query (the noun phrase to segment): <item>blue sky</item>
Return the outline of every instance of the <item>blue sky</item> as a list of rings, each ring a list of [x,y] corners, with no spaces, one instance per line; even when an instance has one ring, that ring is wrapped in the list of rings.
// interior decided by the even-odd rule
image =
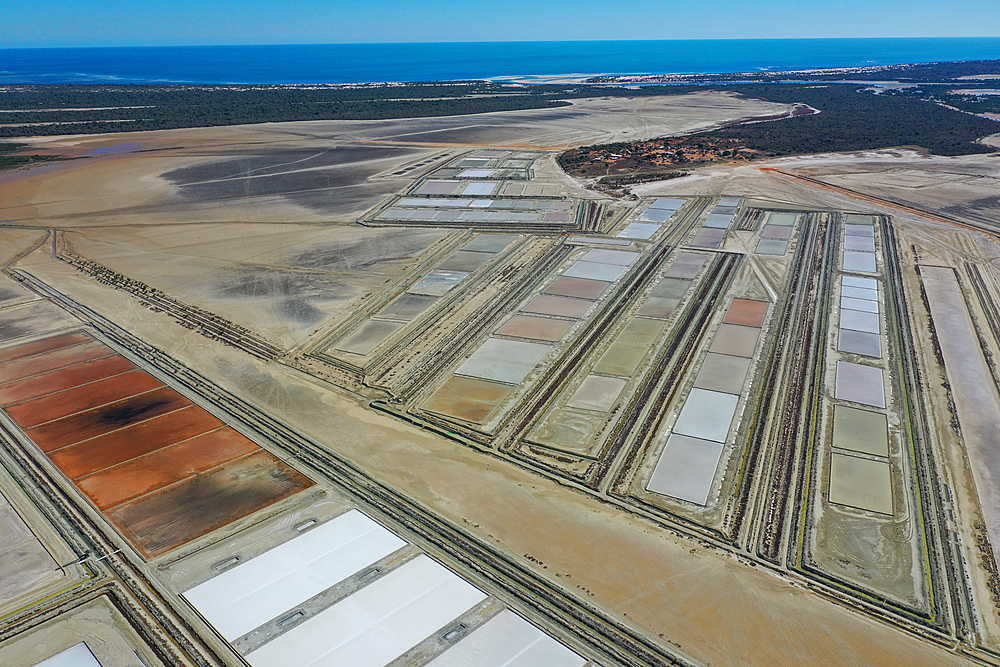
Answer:
[[[0,47],[314,43],[553,40],[866,37],[1000,37],[998,0],[851,0],[808,2],[788,0],[618,0],[426,0],[391,0],[294,2],[290,0],[260,0],[253,2],[230,0],[8,0],[0,12]]]

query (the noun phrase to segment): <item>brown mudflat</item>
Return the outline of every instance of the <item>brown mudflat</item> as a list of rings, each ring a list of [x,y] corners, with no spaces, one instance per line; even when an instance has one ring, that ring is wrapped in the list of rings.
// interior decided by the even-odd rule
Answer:
[[[756,313],[747,313],[736,310],[730,310],[723,321],[727,324],[739,324],[748,327],[758,327],[764,324],[764,316]]]
[[[760,301],[740,299],[734,299],[731,304],[726,316],[724,322],[731,324],[759,327],[763,324],[765,314],[769,303]]]
[[[597,373],[630,377],[635,373],[650,348],[648,344],[640,344],[619,340],[612,344],[593,367],[593,371]]]
[[[760,327],[763,323],[764,316],[756,314],[730,311],[725,317],[724,322],[730,324],[734,324],[753,327]]]
[[[80,412],[86,411],[161,387],[163,383],[149,374],[139,370],[54,393],[9,407],[7,411],[11,418],[22,428],[28,428]]]
[[[729,310],[734,311],[759,314],[765,314],[769,305],[768,302],[756,300],[740,299],[733,299]]]
[[[366,355],[372,351],[385,340],[404,325],[399,322],[376,320],[370,320],[359,328],[356,332],[336,345],[336,349],[358,355]]]
[[[561,276],[554,281],[549,287],[545,289],[546,293],[550,294],[591,299],[595,299],[601,295],[607,288],[609,283],[602,281],[580,278]]]
[[[147,557],[157,556],[261,509],[312,485],[310,480],[263,450],[225,465],[211,472],[165,488],[110,510],[105,515]]]
[[[793,231],[792,227],[769,225],[762,230],[761,237],[767,239],[775,239],[786,240],[790,239]]]
[[[461,271],[466,272],[473,272],[481,266],[492,259],[492,255],[487,253],[459,250],[439,264],[437,268],[445,270]]]
[[[672,313],[679,303],[679,299],[673,298],[651,296],[646,301],[638,312],[638,315],[659,319],[667,319]]]
[[[590,374],[581,384],[567,403],[569,407],[602,412],[606,412],[612,408],[627,383],[626,379],[604,377]]]
[[[570,320],[528,316],[524,315],[516,315],[497,330],[497,334],[514,337],[553,342],[561,339],[576,322]]]
[[[681,278],[673,278],[665,277],[656,285],[650,293],[650,297],[655,297],[681,299],[691,287],[692,283],[691,279]],[[703,263],[703,261],[697,265],[699,270]]]
[[[649,349],[662,329],[663,323],[655,319],[635,318],[628,322],[612,344],[600,358],[592,370],[596,373],[629,377],[635,373]]]
[[[606,421],[606,416],[583,413],[572,410],[559,411],[552,417],[540,423],[532,430],[530,435],[531,439],[540,443],[585,455],[591,454],[590,450],[594,444],[595,437]]]
[[[0,385],[0,405],[8,405],[36,398],[45,395],[135,370],[136,366],[125,358],[117,355],[113,355],[32,376]]]
[[[712,343],[710,351],[716,353],[732,355],[743,357],[752,357],[756,348],[757,342],[760,332],[760,328],[726,324],[722,324],[719,329]]]
[[[560,316],[578,318],[583,316],[593,305],[593,301],[544,294],[536,297],[523,308],[521,312],[526,312]]]
[[[80,413],[28,429],[25,433],[44,451],[51,451],[110,432],[192,405],[190,401],[172,389],[166,387],[132,397],[89,411]]]
[[[663,275],[668,278],[693,279],[699,272],[707,260],[707,256],[695,253],[680,253],[670,267]],[[724,234],[719,234],[717,230],[701,230],[693,239],[692,244],[702,241],[713,243],[717,246]]]
[[[111,468],[105,469],[76,481],[79,488],[103,511],[148,493],[177,483],[228,462],[260,450],[254,443],[229,427],[225,427],[157,450]]]
[[[121,463],[216,429],[223,426],[222,422],[196,406],[186,408],[49,453],[50,459],[72,480]]]
[[[407,294],[403,294],[397,298],[378,313],[378,317],[385,319],[411,321],[421,314],[437,301],[437,297]]]
[[[513,387],[483,380],[458,376],[452,376],[424,405],[424,409],[471,422],[482,422],[513,389]]]
[[[695,380],[694,387],[731,394],[738,394],[742,393],[750,362],[750,358],[714,353],[710,352],[705,358],[702,366]]]
[[[90,336],[82,332],[69,333],[15,346],[10,348],[0,350],[0,363],[6,363],[18,359],[47,352],[69,346],[92,340]]]
[[[6,381],[0,384],[0,402],[7,404],[5,411],[68,478],[147,556],[156,556],[312,485],[310,480],[287,466],[218,419],[99,342],[65,335],[20,346],[21,352],[6,351],[12,360],[0,366]]]
[[[43,373],[67,366],[114,354],[113,351],[97,341],[91,341],[64,347],[46,352],[25,357],[0,365],[0,382],[4,383]]]

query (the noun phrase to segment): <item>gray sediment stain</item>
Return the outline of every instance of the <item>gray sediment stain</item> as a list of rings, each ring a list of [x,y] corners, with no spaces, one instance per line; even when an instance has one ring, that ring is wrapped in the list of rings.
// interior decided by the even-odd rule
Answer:
[[[36,298],[33,294],[22,289],[9,286],[0,285],[0,304],[5,304],[9,302],[20,301],[27,301]]]
[[[325,241],[290,257],[288,261],[289,266],[326,270],[370,270],[380,264],[405,260],[417,255],[441,236],[441,232],[436,230],[422,230],[392,229],[371,231],[358,229],[359,238],[343,241]]]
[[[347,298],[353,291],[349,284],[334,276],[300,273],[262,268],[230,271],[212,286],[212,291],[215,296],[227,299],[262,299],[272,301],[275,314],[282,319],[306,325],[320,321],[327,316],[315,303],[336,301]]]
[[[62,578],[65,574],[58,568],[56,563],[18,513],[9,503],[4,496],[0,493],[0,602],[6,603],[48,583]]]
[[[359,274],[394,274],[398,266],[418,255],[442,235],[436,230],[379,230],[374,233],[358,231],[360,238],[341,241],[335,240],[317,244],[283,260],[284,265],[304,269],[300,272],[261,265],[226,269],[209,289],[216,298],[242,300],[259,299],[271,302],[270,307],[279,319],[304,326],[316,324],[328,316],[322,306],[355,298],[359,290]]]
[[[362,185],[371,176],[385,169],[382,160],[395,159],[414,153],[416,149],[386,146],[337,146],[268,151],[264,154],[250,154],[239,157],[228,157],[215,161],[178,169],[166,173],[162,176],[176,186],[182,197],[192,201],[202,202],[264,196],[281,197],[299,205],[321,210],[340,207],[344,203],[331,199],[329,190]]]
[[[47,301],[35,301],[9,309],[0,314],[0,340],[12,340],[22,337],[52,331],[76,322],[77,321],[64,311]]]
[[[237,461],[230,462],[212,472],[199,476],[118,507],[107,512],[110,519],[132,537],[133,543],[149,556],[157,555],[181,545],[310,486],[311,481],[265,452],[261,451]]]

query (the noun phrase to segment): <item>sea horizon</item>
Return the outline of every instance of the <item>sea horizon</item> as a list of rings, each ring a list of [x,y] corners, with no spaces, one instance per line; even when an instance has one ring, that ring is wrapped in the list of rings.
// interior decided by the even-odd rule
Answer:
[[[838,38],[724,39],[491,42],[427,42],[269,45],[34,47],[0,49],[0,84],[88,84],[295,85],[477,80],[481,79],[546,81],[554,77],[583,77],[607,75],[699,75],[864,67],[976,60],[1000,59],[1000,37],[974,38]]]

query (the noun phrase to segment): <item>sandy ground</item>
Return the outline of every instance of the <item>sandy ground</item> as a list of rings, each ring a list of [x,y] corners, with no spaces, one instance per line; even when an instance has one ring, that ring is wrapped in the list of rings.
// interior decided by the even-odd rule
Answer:
[[[152,314],[122,294],[97,285],[39,253],[24,263],[25,268],[204,373],[355,462],[374,477],[419,502],[446,519],[505,549],[539,574],[660,641],[669,642],[702,663],[718,665],[798,665],[808,663],[856,665],[930,665],[963,664],[959,657],[853,612],[760,570],[671,534],[593,498],[566,492],[560,485],[502,461],[484,457],[467,448],[367,409],[363,403],[285,367],[251,362],[241,354],[181,328],[162,315]]]
[[[927,155],[906,149],[888,150],[782,158],[742,165],[722,165],[698,169],[689,177],[637,186],[632,191],[645,196],[658,195],[720,194],[761,197],[829,210],[861,211],[868,212],[877,210],[872,204],[796,182],[786,177],[760,170],[769,167],[785,170],[865,194],[939,213],[957,220],[1000,227],[1000,153],[953,157]],[[878,211],[899,216],[898,209]]]
[[[357,300],[406,271],[432,244],[449,235],[444,230],[420,228],[415,229],[371,228],[356,226],[319,227],[308,225],[248,225],[235,223],[179,226],[92,228],[65,235],[69,250],[148,284],[188,303],[218,314],[285,347],[290,347],[332,318],[345,314]]]
[[[921,272],[930,308],[962,428],[963,438],[973,463],[972,468],[981,502],[985,522],[993,544],[995,558],[1000,562],[1000,450],[996,445],[996,437],[1000,430],[1000,400],[994,379],[983,355],[976,353],[978,343],[974,326],[961,295],[961,289],[953,271],[937,267],[922,267]]]
[[[131,144],[133,152],[88,157],[0,174],[0,222],[67,228],[93,225],[210,222],[351,222],[387,195],[401,190],[409,181],[389,178],[396,167],[433,155],[488,145],[557,149],[592,143],[650,138],[708,128],[742,118],[783,113],[788,105],[738,99],[726,94],[700,93],[685,96],[578,100],[566,108],[389,121],[319,121],[107,135],[42,138],[32,140],[34,147],[84,156],[95,149]]]
[[[0,227],[0,265],[7,266],[16,260],[19,256],[35,247],[47,237],[46,232],[32,229],[13,229]]]
[[[38,143],[81,151],[122,142],[138,143],[151,152],[101,156],[0,175],[0,223],[71,230],[67,241],[80,252],[162,280],[165,288],[202,295],[206,308],[252,296],[226,313],[266,312],[260,319],[280,337],[291,319],[279,315],[283,287],[267,290],[218,291],[228,271],[316,270],[316,248],[333,247],[346,258],[367,247],[377,268],[320,263],[319,272],[358,276],[356,285],[371,289],[404,269],[411,255],[398,256],[377,239],[369,249],[355,227],[318,223],[347,222],[410,181],[390,178],[392,170],[434,155],[462,153],[471,144],[556,146],[653,137],[770,111],[766,107],[718,95],[694,95],[681,98],[581,101],[565,109],[388,122],[300,123],[95,137],[53,138]],[[709,665],[767,664],[926,665],[962,664],[961,657],[854,612],[776,576],[672,534],[590,496],[571,493],[559,484],[368,409],[360,400],[281,365],[265,365],[177,325],[167,316],[140,307],[129,295],[95,284],[41,249],[18,265],[360,465],[372,476],[488,542],[494,543],[555,584],[605,610],[640,631]],[[772,165],[818,178],[854,178],[848,186],[926,206],[943,207],[960,194],[970,205],[958,213],[1000,222],[985,202],[994,193],[1000,160],[990,157],[928,158],[905,150],[774,160]],[[749,195],[802,208],[877,211],[875,206],[746,165],[705,168],[686,178],[635,188],[643,194]],[[423,241],[397,240],[415,254]],[[932,232],[941,226],[902,214]],[[885,182],[856,174],[892,174]],[[19,232],[20,243],[40,238]]]
[[[65,152],[79,159],[0,174],[0,224],[73,231],[65,237],[71,250],[249,328],[284,347],[292,346],[362,296],[400,273],[443,233],[423,230],[370,230],[352,223],[436,165],[483,145],[560,147],[595,142],[644,138],[695,130],[747,117],[781,113],[788,107],[714,92],[681,96],[576,100],[567,108],[422,119],[287,123],[124,134],[38,138],[31,141],[37,149]],[[558,169],[552,153],[536,162],[535,180],[569,197],[595,198]],[[17,253],[33,236],[18,230]],[[122,148],[93,157],[95,149]]]
[[[771,167],[806,176],[895,203],[943,214],[956,221],[973,223],[981,228],[1000,228],[1000,157],[989,155],[954,157],[927,156],[910,150],[885,150],[860,153],[791,157],[750,165],[729,165],[699,169],[690,177],[639,186],[633,190],[644,196],[660,195],[665,196],[704,193],[751,196],[756,201],[780,203],[795,207],[892,215],[906,245],[917,242],[923,263],[955,267],[964,276],[963,262],[973,262],[987,275],[997,278],[998,240],[995,236],[956,228],[946,223],[838,192],[829,191],[761,168]],[[995,444],[995,436],[985,436],[996,417],[996,401],[975,387],[989,379],[985,368],[965,369],[976,358],[983,359],[973,346],[971,355],[953,335],[949,340],[953,368],[940,369],[930,348],[921,351],[933,377],[945,378],[945,369],[956,396],[963,432],[968,429],[970,456],[982,463],[994,457],[987,440]],[[995,514],[995,498],[1000,492],[992,468],[978,464],[975,474],[979,503],[963,517],[963,530],[970,530],[977,513],[989,518]],[[977,595],[989,626],[995,628],[996,610],[983,587]],[[961,447],[944,421],[937,436],[946,450]],[[956,479],[965,479],[967,465],[949,461]],[[979,562],[973,539],[966,537],[969,562]],[[990,335],[983,319],[977,326],[979,335]],[[911,311],[923,312],[922,306],[910,304]],[[969,292],[964,297],[975,301],[975,295]],[[909,296],[918,303],[919,292]],[[947,313],[940,316],[952,326]]]
[[[140,637],[107,597],[101,596],[17,637],[0,648],[0,663],[10,667],[32,667],[43,660],[73,647],[85,639],[93,652],[99,655],[102,667],[133,667],[137,664],[136,655],[141,655],[141,663],[152,667],[166,664],[146,646]]]

